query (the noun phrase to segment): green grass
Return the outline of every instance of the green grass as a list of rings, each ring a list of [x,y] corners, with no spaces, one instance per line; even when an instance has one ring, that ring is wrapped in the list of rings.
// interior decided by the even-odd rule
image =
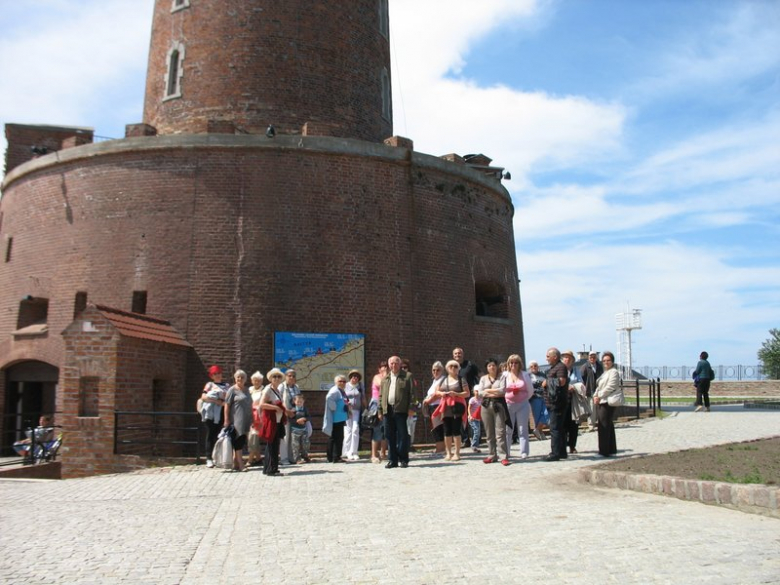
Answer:
[[[730,470],[726,470],[725,474],[721,476],[714,475],[710,473],[704,473],[699,475],[699,479],[706,481],[714,481],[730,483],[747,484],[762,484],[766,483],[758,470],[748,473],[743,476],[735,476]]]

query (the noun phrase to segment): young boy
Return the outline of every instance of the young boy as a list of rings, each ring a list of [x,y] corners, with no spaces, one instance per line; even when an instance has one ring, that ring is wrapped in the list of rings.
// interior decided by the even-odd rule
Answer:
[[[479,445],[481,430],[481,407],[482,401],[477,391],[468,401],[468,420],[472,435],[471,445],[473,453],[480,453]]]
[[[311,419],[305,405],[305,398],[301,393],[294,397],[295,413],[291,419],[290,425],[292,436],[292,458],[295,463],[300,463],[302,459],[306,463],[310,462],[309,451],[310,445],[310,441],[307,430],[307,423]]]

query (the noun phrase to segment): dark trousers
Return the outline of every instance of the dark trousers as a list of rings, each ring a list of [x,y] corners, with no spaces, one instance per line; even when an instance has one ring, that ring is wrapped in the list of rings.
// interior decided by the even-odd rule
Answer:
[[[696,386],[697,394],[696,403],[697,407],[703,404],[706,408],[710,408],[709,392],[710,384],[711,380],[708,379],[704,380],[699,380]]]
[[[206,428],[206,439],[205,441],[206,459],[212,459],[213,450],[220,431],[222,427],[221,423],[216,423],[211,420],[207,419],[203,421]]]
[[[267,475],[271,475],[279,471],[279,464],[280,444],[282,436],[284,433],[284,425],[277,424],[277,431],[274,439],[266,444],[265,451],[265,455],[263,463],[263,473]]]
[[[566,412],[566,422],[567,444],[570,450],[576,449],[579,427],[579,421],[572,420],[572,415],[571,402],[569,402]]]
[[[333,423],[332,432],[328,440],[327,449],[327,461],[332,463],[337,462],[341,459],[341,454],[343,449],[345,421]]]
[[[616,408],[604,403],[599,403],[597,407],[598,423],[597,421],[598,444],[599,453],[604,456],[610,456],[617,453],[614,419]]]
[[[560,458],[567,458],[567,421],[566,423],[567,410],[566,405],[549,408],[550,422],[551,448],[551,455]]]
[[[388,406],[388,411],[385,415],[386,433],[388,444],[388,458],[390,463],[398,464],[399,462],[408,463],[409,459],[409,450],[410,442],[407,424],[408,412],[395,413],[392,406]]]

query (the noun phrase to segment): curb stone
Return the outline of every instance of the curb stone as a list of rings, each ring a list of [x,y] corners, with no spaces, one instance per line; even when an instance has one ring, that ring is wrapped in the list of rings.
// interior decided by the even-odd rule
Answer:
[[[747,485],[740,485],[702,480],[689,480],[675,477],[612,471],[606,471],[588,468],[578,469],[578,482],[595,486],[627,490],[673,497],[680,499],[725,507],[745,512],[780,518],[780,510],[778,506],[780,499],[780,488],[763,484]]]

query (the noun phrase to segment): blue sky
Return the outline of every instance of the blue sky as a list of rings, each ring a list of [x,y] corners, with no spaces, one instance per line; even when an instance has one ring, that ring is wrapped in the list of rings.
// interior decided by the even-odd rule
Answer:
[[[395,133],[413,139],[417,150],[432,154],[483,152],[513,174],[506,184],[515,205],[515,230],[528,359],[542,359],[546,347],[615,349],[615,315],[629,307],[642,309],[643,328],[633,334],[634,365],[691,365],[705,348],[715,364],[756,364],[756,353],[771,328],[780,325],[780,1],[612,0],[390,0],[391,13]],[[52,0],[46,3],[0,0],[0,122],[92,126],[99,136],[123,137],[125,123],[141,122],[152,0]]]

